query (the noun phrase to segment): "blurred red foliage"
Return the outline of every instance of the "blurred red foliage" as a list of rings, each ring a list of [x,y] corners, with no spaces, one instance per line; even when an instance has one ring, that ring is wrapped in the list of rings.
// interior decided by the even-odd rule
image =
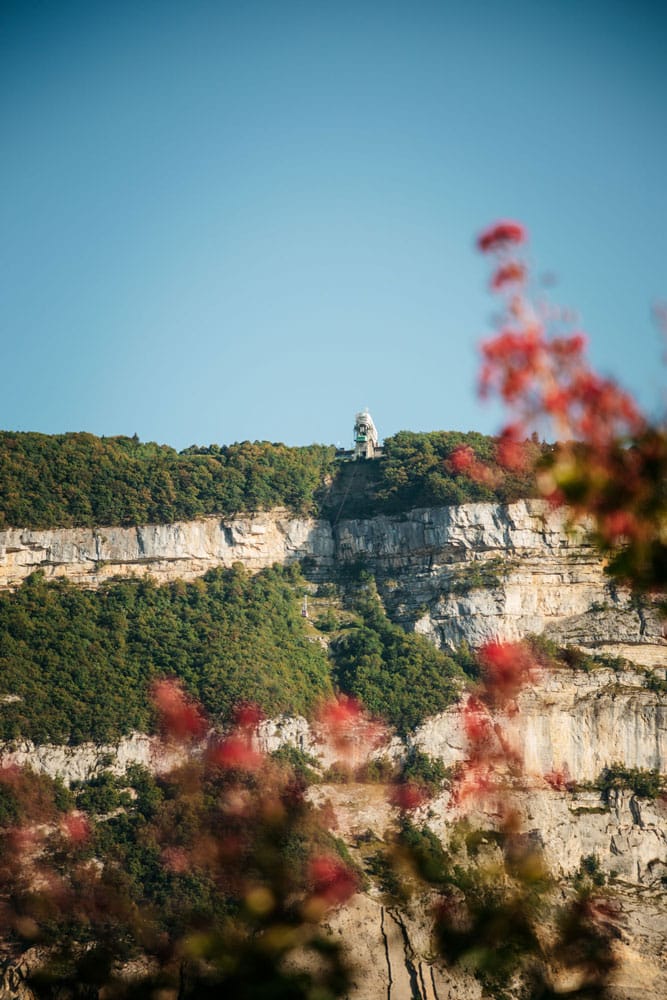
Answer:
[[[207,749],[207,760],[222,767],[247,771],[256,771],[263,763],[263,756],[255,750],[250,739],[244,732],[232,734],[221,740],[212,743]]]
[[[537,483],[542,495],[555,505],[567,504],[574,517],[592,517],[599,546],[611,553],[610,570],[622,580],[639,589],[662,589],[667,583],[667,543],[663,529],[667,516],[667,432],[664,426],[650,423],[631,395],[614,381],[593,371],[586,357],[587,337],[579,331],[567,332],[571,317],[531,298],[528,269],[518,253],[528,237],[524,228],[501,222],[481,233],[477,246],[495,259],[491,287],[504,303],[499,332],[481,344],[482,361],[479,384],[481,396],[497,394],[507,405],[510,417],[498,443],[498,463],[509,470],[521,467],[521,449],[527,435],[539,429],[554,435],[556,442],[537,465]]]
[[[427,802],[429,797],[424,788],[412,781],[403,781],[389,787],[389,800],[390,804],[402,811],[412,811],[419,808]]]
[[[386,737],[387,728],[385,724],[371,717],[357,699],[343,695],[340,695],[321,704],[315,720],[315,729],[321,742],[328,744],[340,756],[343,763],[357,768]]]
[[[90,836],[90,823],[88,818],[85,814],[78,812],[73,812],[65,816],[61,822],[61,827],[67,838],[74,844],[81,844],[88,840]]]
[[[337,856],[329,855],[317,855],[310,860],[309,867],[309,876],[315,895],[325,902],[328,907],[338,906],[346,902],[359,889],[359,879]]]
[[[480,234],[477,241],[478,248],[483,252],[503,250],[510,245],[516,245],[525,242],[527,235],[525,229],[519,222],[504,220],[493,224]]]
[[[480,646],[478,656],[484,681],[483,698],[494,705],[503,706],[516,697],[523,687],[537,679],[537,666],[531,648],[525,643],[515,643],[491,641]]]
[[[207,728],[207,723],[200,707],[193,702],[183,691],[179,683],[172,679],[166,679],[155,682],[153,686],[153,699],[156,707],[161,728],[166,737],[176,740],[198,739],[203,736]]]

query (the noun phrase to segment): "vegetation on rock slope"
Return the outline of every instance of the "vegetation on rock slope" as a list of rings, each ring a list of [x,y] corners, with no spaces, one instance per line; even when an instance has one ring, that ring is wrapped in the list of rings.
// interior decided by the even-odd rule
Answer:
[[[149,697],[152,681],[164,677],[178,677],[214,720],[227,720],[238,702],[253,701],[269,714],[309,714],[318,701],[332,692],[334,683],[345,693],[360,697],[372,710],[405,731],[453,701],[457,694],[453,678],[461,673],[454,662],[418,635],[407,635],[387,619],[377,597],[367,594],[357,608],[361,618],[351,614],[341,638],[332,644],[331,659],[300,613],[300,603],[305,583],[297,566],[269,569],[252,576],[239,564],[228,570],[216,568],[192,583],[177,582],[159,587],[150,581],[113,581],[97,591],[85,591],[65,581],[46,582],[41,574],[33,574],[19,590],[0,594],[0,740],[24,737],[39,743],[111,742],[135,730],[149,731],[155,723]]]
[[[37,433],[0,432],[0,526],[43,528],[164,523],[216,514],[227,515],[284,506],[298,514],[316,511],[316,498],[327,515],[341,514],[334,481],[350,466],[334,462],[334,447],[317,445],[299,448],[265,442],[245,442],[228,446],[191,447],[180,453],[171,448],[126,437],[99,438],[85,432],[51,436]],[[385,441],[385,458],[363,466],[372,468],[371,488],[345,489],[345,517],[398,512],[421,506],[489,500],[510,501],[536,493],[531,474],[497,475],[496,440],[479,433],[440,432],[418,434],[403,431]],[[450,455],[459,447],[466,446],[491,470],[486,485],[452,466]],[[540,446],[531,445],[537,456]]]
[[[17,592],[0,594],[0,694],[20,699],[0,705],[0,740],[21,736],[41,742],[109,741],[136,730],[151,729],[150,686],[155,677],[177,676],[213,717],[226,718],[237,703],[250,699],[274,715],[284,711],[306,713],[318,699],[331,692],[330,670],[326,654],[319,644],[308,641],[300,614],[296,583],[300,579],[298,569],[270,569],[251,577],[240,565],[228,570],[213,570],[200,580],[157,587],[150,581],[117,581],[97,591],[84,591],[66,582],[48,583],[36,573]]]
[[[427,717],[445,709],[460,696],[464,674],[455,661],[417,633],[409,634],[388,619],[372,586],[357,599],[356,607],[361,617],[360,625],[347,630],[331,645],[335,665],[334,678],[340,689],[358,698],[369,711],[390,723],[399,733],[404,734],[417,726]]]
[[[441,431],[418,433],[402,431],[384,441],[384,458],[372,464],[371,472],[365,476],[362,488],[355,489],[356,469],[348,472],[352,487],[339,500],[334,492],[331,502],[325,504],[330,515],[347,517],[366,517],[381,513],[393,514],[420,507],[453,505],[471,502],[508,502],[537,495],[533,466],[540,456],[549,451],[549,447],[532,441],[526,443],[525,470],[510,472],[498,460],[498,439],[475,432]],[[460,468],[452,457],[462,449],[468,449],[476,461],[484,466],[485,474],[483,481],[469,469]]]

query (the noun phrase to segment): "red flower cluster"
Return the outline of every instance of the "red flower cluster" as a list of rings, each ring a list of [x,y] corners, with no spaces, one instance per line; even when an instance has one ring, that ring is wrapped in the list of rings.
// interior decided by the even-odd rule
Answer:
[[[487,706],[479,696],[471,695],[461,709],[461,721],[468,745],[468,758],[464,766],[460,769],[453,787],[452,797],[454,802],[462,803],[469,799],[479,800],[497,789],[495,767],[500,749],[495,736],[495,727]]]
[[[513,221],[505,220],[496,223],[484,230],[477,239],[477,246],[483,252],[490,252],[505,248],[509,245],[517,245],[525,242],[527,238],[527,232],[521,224]]]
[[[166,868],[170,871],[179,874],[181,874],[189,870],[191,866],[191,860],[187,851],[183,848],[170,846],[163,849],[161,853],[162,860]]]
[[[346,902],[358,889],[358,880],[354,872],[347,867],[339,858],[333,855],[326,854],[313,857],[310,861],[309,868],[309,877],[317,897],[326,903],[327,907],[337,906]]]
[[[153,699],[157,709],[162,730],[168,738],[179,740],[198,739],[206,733],[207,723],[200,708],[190,699],[186,695],[177,681],[170,679],[156,681],[153,687]]]
[[[483,673],[486,699],[496,705],[505,705],[517,696],[519,692],[526,684],[535,680],[537,669],[533,655],[529,647],[523,643],[506,643],[495,641],[484,644],[478,651],[478,657]]]

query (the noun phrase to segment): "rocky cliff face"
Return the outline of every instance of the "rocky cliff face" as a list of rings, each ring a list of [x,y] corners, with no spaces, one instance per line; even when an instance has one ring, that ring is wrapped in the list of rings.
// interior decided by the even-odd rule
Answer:
[[[38,530],[8,529],[0,532],[0,587],[13,588],[38,568],[50,578],[65,577],[91,588],[115,576],[153,576],[156,580],[191,579],[211,568],[241,562],[252,571],[301,559],[307,574],[314,580],[328,579],[356,565],[372,570],[391,618],[430,637],[438,646],[454,646],[465,640],[474,646],[490,638],[515,639],[525,634],[544,632],[572,643],[630,651],[637,662],[661,663],[666,645],[661,622],[653,612],[638,608],[605,577],[602,560],[587,542],[584,528],[568,529],[564,515],[540,501],[522,501],[511,505],[475,504],[412,511],[404,515],[337,522],[293,518],[279,511],[229,519],[207,518],[193,522],[125,528]]]
[[[353,942],[354,978],[349,1000],[376,1000],[381,997],[391,1000],[481,1000],[483,994],[479,982],[470,975],[465,975],[435,964],[429,958],[432,952],[427,919],[428,899],[420,911],[416,906],[410,914],[387,907],[365,896],[357,896],[330,921],[332,934]],[[664,947],[664,932],[667,921],[664,902],[618,888],[616,896],[626,927],[630,925],[637,931],[630,940],[626,930],[615,948],[620,964],[608,994],[609,1000],[663,1000],[667,993],[667,971],[659,956]],[[571,987],[571,981],[559,984],[565,990]]]
[[[622,935],[615,948],[620,964],[610,996],[617,1000],[642,997],[646,1000],[662,1000],[667,994],[667,964],[663,950],[667,928],[667,905],[662,880],[667,869],[667,840],[665,802],[640,800],[629,791],[613,792],[607,801],[596,791],[559,792],[535,786],[517,794],[514,802],[520,813],[523,828],[543,843],[547,862],[555,876],[572,876],[585,856],[593,854],[610,882],[621,916]],[[481,996],[480,984],[471,977],[458,975],[433,963],[429,921],[431,898],[418,897],[402,912],[385,905],[378,893],[357,897],[330,920],[331,931],[355,942],[352,955],[357,967],[353,1000],[369,1000],[386,995],[390,1000],[458,998],[472,1000]],[[390,809],[377,786],[317,786],[316,801],[330,801],[339,823],[337,833],[352,845],[370,832],[381,840],[392,820]],[[446,844],[453,821],[461,816],[460,808],[446,794],[428,804],[414,820],[418,823],[425,821]],[[494,829],[494,813],[479,809],[468,818],[481,831]],[[492,866],[498,862],[489,836],[487,860]]]
[[[646,688],[647,675],[641,671],[600,669],[588,672],[564,669],[544,673],[520,695],[513,718],[502,723],[509,737],[521,753],[527,775],[536,778],[552,772],[561,772],[572,782],[583,783],[596,781],[605,767],[621,761],[628,768],[654,769],[667,774],[667,707],[665,696]],[[465,758],[466,748],[458,707],[426,721],[415,734],[414,741],[422,750],[450,765]]]
[[[48,531],[10,529],[0,532],[0,587],[13,588],[36,569],[92,588],[113,577],[151,575],[159,581],[194,578],[211,568],[241,562],[251,570],[301,559],[308,577],[318,583],[359,565],[372,570],[390,617],[444,648],[465,640],[473,646],[491,638],[516,639],[529,633],[544,633],[561,642],[622,655],[664,678],[667,654],[662,621],[652,607],[640,605],[606,579],[603,564],[581,528],[568,530],[563,514],[536,500],[504,505],[482,504],[414,511],[402,516],[332,521],[290,518],[285,512],[158,526]],[[659,955],[667,926],[662,879],[667,875],[667,817],[663,803],[649,803],[624,790],[604,801],[597,791],[561,792],[549,788],[542,776],[558,770],[578,784],[595,781],[604,767],[618,761],[629,767],[667,771],[667,707],[664,696],[647,687],[647,671],[623,668],[579,672],[563,669],[546,674],[521,696],[510,727],[512,741],[521,749],[529,782],[520,799],[524,829],[539,832],[552,868],[563,875],[573,874],[583,855],[596,854],[604,871],[616,879],[633,935],[618,946],[625,949],[619,998],[667,996],[667,970]],[[388,910],[379,899],[363,896],[331,920],[331,930],[355,941],[359,972],[354,999],[479,997],[478,983],[453,978],[426,961],[430,948],[425,920]],[[12,747],[11,758],[72,780],[84,778],[113,762],[119,773],[133,760],[156,768],[169,765],[151,739],[138,734],[115,747]],[[355,792],[343,787],[320,792],[332,798],[343,837],[372,828],[381,836],[388,820],[386,803],[374,802],[370,793],[355,803]],[[413,737],[417,746],[451,764],[466,757],[457,708],[427,721]],[[276,720],[263,727],[259,743],[269,751],[285,740],[309,750],[315,749],[305,720]],[[453,815],[447,796],[431,804],[429,823],[444,840]],[[0,969],[0,997],[7,978],[19,973]]]
[[[15,588],[33,571],[42,570],[48,578],[65,577],[81,585],[94,587],[115,576],[138,577],[149,575],[162,582],[178,579],[192,579],[217,566],[229,566],[239,561],[251,570],[258,570],[276,563],[284,563],[316,553],[325,562],[333,557],[333,543],[330,529],[326,523],[305,519],[292,519],[280,511],[224,521],[210,517],[191,522],[123,528],[33,530],[13,528],[0,531],[0,588]]]
[[[75,746],[52,745],[46,744],[38,745],[26,740],[17,740],[0,752],[0,760],[3,766],[15,765],[19,767],[27,766],[54,779],[59,778],[68,786],[79,781],[85,781],[106,769],[117,775],[123,775],[130,765],[139,764],[156,773],[167,771],[177,763],[179,755],[171,752],[156,738],[137,732],[113,745],[102,745],[86,743]]]

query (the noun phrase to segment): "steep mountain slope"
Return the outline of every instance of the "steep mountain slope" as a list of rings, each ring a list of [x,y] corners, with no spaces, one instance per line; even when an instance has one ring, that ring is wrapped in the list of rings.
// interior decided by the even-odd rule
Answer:
[[[341,494],[320,519],[284,509],[132,527],[6,528],[0,531],[0,587],[11,593],[35,587],[47,606],[58,588],[67,596],[69,582],[101,596],[146,589],[159,614],[145,635],[159,652],[154,672],[178,667],[197,693],[203,680],[231,698],[206,659],[212,625],[200,626],[196,608],[209,586],[230,587],[219,574],[239,563],[254,576],[235,569],[245,614],[270,578],[280,588],[293,588],[277,611],[271,640],[251,656],[267,668],[269,703],[271,678],[294,662],[311,692],[328,690],[332,680],[324,668],[330,633],[363,626],[342,615],[339,600],[330,600],[330,624],[317,631],[297,613],[300,593],[319,594],[318,615],[327,611],[327,594],[372,577],[390,621],[445,652],[497,638],[513,640],[533,633],[589,651],[627,658],[603,664],[585,657],[552,663],[521,696],[510,726],[512,738],[522,747],[527,777],[521,800],[523,828],[539,833],[554,871],[571,878],[585,857],[593,855],[622,898],[626,919],[626,971],[644,965],[643,978],[624,973],[618,997],[664,997],[667,977],[660,951],[665,932],[664,879],[667,874],[666,818],[661,798],[650,802],[625,782],[605,791],[596,786],[604,769],[618,763],[626,769],[667,773],[667,652],[662,620],[652,603],[637,600],[610,581],[582,526],[570,529],[563,514],[536,500],[424,507],[373,516],[348,517],[350,505]],[[476,982],[449,979],[428,962],[429,938],[419,913],[406,916],[372,893],[332,919],[332,929],[357,937],[362,968],[354,998],[479,996]],[[35,746],[27,741],[9,674],[4,674],[0,712],[15,720],[13,745],[5,747],[4,761],[26,762],[71,782],[112,770],[120,774],[133,759],[157,768],[164,766],[149,735],[109,730],[91,743],[83,725],[75,736],[79,746]],[[317,794],[332,802],[351,849],[368,830],[380,839],[390,818],[389,807],[364,785],[318,786]],[[406,740],[451,767],[467,755],[458,707],[452,706],[423,722]],[[270,750],[284,741],[318,752],[306,720],[282,718],[264,724],[258,740]],[[458,812],[444,791],[421,816],[444,842]],[[200,650],[191,662],[164,637],[175,614],[194,629],[190,648]],[[292,692],[292,704],[274,699],[277,712],[308,711],[309,697]],[[100,636],[89,634],[73,653],[92,664]],[[290,585],[272,565],[300,564],[306,583],[295,575]],[[61,632],[76,626],[77,599],[71,596]],[[260,604],[244,621],[249,631],[259,628]],[[140,712],[131,728],[148,729],[151,720]],[[285,660],[280,667],[268,647],[281,645]],[[198,581],[198,599],[179,580]],[[18,643],[20,622],[6,631]],[[494,817],[481,815],[478,822],[491,828]],[[45,578],[26,582],[37,569]],[[34,662],[47,669],[42,652]],[[249,653],[239,645],[236,661]]]

